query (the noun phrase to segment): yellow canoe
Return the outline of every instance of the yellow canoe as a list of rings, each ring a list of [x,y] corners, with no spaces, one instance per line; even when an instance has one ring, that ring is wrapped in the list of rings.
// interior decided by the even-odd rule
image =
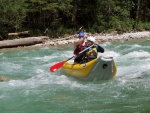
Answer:
[[[76,77],[83,80],[94,81],[96,80],[109,79],[113,78],[116,74],[117,70],[117,67],[115,62],[112,57],[106,58],[101,56],[87,63],[79,64],[75,64],[72,62],[67,62],[63,65],[62,70],[63,73],[68,75]]]

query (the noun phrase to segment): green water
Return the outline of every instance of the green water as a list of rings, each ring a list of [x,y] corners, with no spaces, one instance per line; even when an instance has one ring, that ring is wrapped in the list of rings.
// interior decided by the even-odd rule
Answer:
[[[150,113],[150,107],[149,109],[150,101],[150,40],[139,40],[135,41],[125,42],[125,41],[113,43],[109,42],[103,43],[102,45],[105,49],[105,53],[99,55],[106,56],[113,56],[116,62],[118,71],[116,75],[113,79],[109,80],[104,80],[92,82],[79,81],[77,79],[66,76],[59,70],[55,73],[49,73],[49,67],[58,62],[67,58],[72,57],[73,46],[55,47],[30,48],[24,48],[0,50],[0,76],[6,77],[6,82],[0,82],[0,113]]]

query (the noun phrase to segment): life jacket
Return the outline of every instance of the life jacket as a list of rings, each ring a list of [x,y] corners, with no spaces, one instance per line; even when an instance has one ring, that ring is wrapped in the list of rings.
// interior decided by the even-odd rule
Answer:
[[[87,44],[86,41],[84,45],[82,44],[78,44],[74,51],[75,56],[76,55],[80,53],[78,52],[81,52]]]
[[[90,49],[90,50],[86,52],[85,59],[87,59],[89,61],[93,59],[97,58],[98,54],[98,52],[96,48],[97,47],[94,47]]]

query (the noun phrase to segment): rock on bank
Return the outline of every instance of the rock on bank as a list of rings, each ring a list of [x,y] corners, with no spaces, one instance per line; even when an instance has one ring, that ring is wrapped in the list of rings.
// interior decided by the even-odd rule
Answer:
[[[98,34],[99,33],[93,34],[87,33],[87,36],[94,36],[97,41],[101,43],[101,42],[114,41],[127,40],[125,41],[136,39],[140,39],[145,38],[150,39],[150,31],[144,31],[142,32],[134,32],[130,33],[116,34],[114,33],[110,34],[106,34],[102,33]],[[55,40],[48,40],[43,44],[46,45],[52,46],[59,45],[64,45],[71,44],[75,41],[73,40],[77,37],[74,35],[64,38],[62,38]],[[42,45],[40,44],[39,44],[37,45]]]

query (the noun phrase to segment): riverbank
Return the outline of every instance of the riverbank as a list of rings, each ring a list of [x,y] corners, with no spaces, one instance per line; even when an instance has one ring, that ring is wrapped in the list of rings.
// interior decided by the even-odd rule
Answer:
[[[100,43],[106,42],[108,41],[112,42],[113,41],[117,41],[124,40],[126,41],[138,39],[150,39],[150,31],[143,31],[141,32],[136,32],[128,33],[118,34],[114,33],[108,34],[101,33],[97,34],[99,33],[94,34],[86,33],[87,36],[91,36],[91,35],[95,37],[96,40]],[[54,39],[45,41],[45,43],[41,44],[37,44],[33,46],[51,46],[66,45],[71,44],[73,43],[75,38],[77,38],[77,36],[75,35],[71,35],[73,36],[64,37],[66,38]]]
[[[0,47],[1,49],[6,48],[23,47],[29,47],[46,46],[55,46],[66,45],[73,44],[75,38],[77,38],[77,36],[75,35],[70,35],[72,36],[67,36],[64,38],[51,39],[51,38],[47,36],[31,37],[30,37],[19,39],[10,40],[0,41]],[[150,31],[143,31],[139,32],[132,32],[128,33],[118,34],[114,32],[109,34],[101,33],[97,33],[93,34],[89,33],[86,33],[87,36],[91,36],[90,35],[94,36],[99,43],[107,42],[108,41],[112,42],[113,41],[117,41],[124,40],[126,41],[138,39],[150,39]]]

